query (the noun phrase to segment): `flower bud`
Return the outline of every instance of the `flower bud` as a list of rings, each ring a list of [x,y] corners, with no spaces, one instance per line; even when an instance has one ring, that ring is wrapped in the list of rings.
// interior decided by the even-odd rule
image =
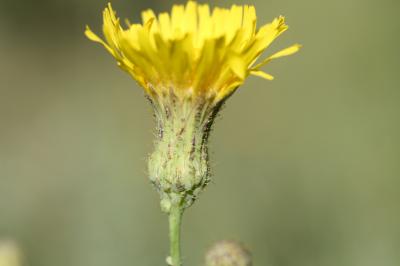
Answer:
[[[252,264],[251,255],[249,251],[241,244],[237,242],[224,240],[216,243],[207,251],[205,258],[205,266],[251,266]]]

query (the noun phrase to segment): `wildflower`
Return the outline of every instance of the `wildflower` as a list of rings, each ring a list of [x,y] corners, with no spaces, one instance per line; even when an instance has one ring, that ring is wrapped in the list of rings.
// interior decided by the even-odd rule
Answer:
[[[269,23],[257,29],[255,7],[246,5],[242,6],[234,5],[229,9],[215,8],[211,11],[208,5],[201,5],[189,0],[186,6],[178,5],[173,6],[171,13],[162,13],[156,16],[152,10],[142,11],[142,24],[132,24],[127,20],[125,29],[109,3],[103,14],[103,40],[95,34],[87,27],[85,33],[90,40],[100,43],[117,61],[118,66],[130,74],[143,88],[154,109],[157,127],[155,150],[149,159],[149,178],[160,194],[162,209],[170,215],[171,256],[167,259],[170,264],[176,266],[180,265],[179,230],[183,210],[191,205],[209,182],[209,161],[207,143],[213,121],[225,100],[251,75],[257,76],[269,80],[273,79],[272,75],[264,72],[260,69],[276,58],[291,55],[299,50],[300,45],[295,44],[263,59],[259,58],[269,45],[288,28],[282,15]]]
[[[161,194],[165,206],[167,210],[173,193],[178,197],[172,201],[183,201],[185,206],[189,206],[209,180],[209,171],[207,149],[207,138],[214,118],[224,100],[234,92],[250,74],[271,80],[272,76],[262,71],[262,67],[274,59],[293,54],[299,50],[300,45],[295,44],[262,60],[258,60],[266,48],[281,34],[288,28],[281,16],[257,30],[255,6],[241,6],[233,5],[230,9],[216,8],[211,12],[208,5],[200,5],[190,0],[186,6],[178,5],[173,6],[171,14],[163,13],[156,16],[151,9],[142,12],[143,24],[132,24],[127,21],[127,29],[123,28],[110,3],[103,13],[103,31],[105,40],[101,39],[87,27],[85,34],[90,40],[101,43],[116,60],[119,66],[133,77],[144,89],[154,108],[158,127],[158,140],[156,144],[156,151],[150,158],[149,166],[150,178]]]

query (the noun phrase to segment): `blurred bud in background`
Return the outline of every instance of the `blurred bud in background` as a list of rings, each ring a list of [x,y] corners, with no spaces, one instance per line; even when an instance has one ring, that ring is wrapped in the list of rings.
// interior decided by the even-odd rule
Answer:
[[[205,258],[205,266],[252,266],[252,261],[250,252],[240,243],[235,241],[227,240],[222,241],[218,242],[211,247],[207,252]]]
[[[22,266],[22,258],[21,253],[16,243],[10,240],[6,240],[4,241],[0,240],[0,266]]]

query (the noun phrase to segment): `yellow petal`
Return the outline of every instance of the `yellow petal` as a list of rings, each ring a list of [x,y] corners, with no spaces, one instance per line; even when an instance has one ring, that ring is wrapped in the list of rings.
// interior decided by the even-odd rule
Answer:
[[[223,21],[223,22],[226,26],[226,42],[229,43],[235,37],[236,33],[242,26],[243,11],[243,7],[241,6],[233,5],[230,10],[229,16],[229,20],[227,21]]]
[[[179,38],[184,34],[183,30],[183,26],[185,22],[184,19],[184,12],[185,14],[184,6],[180,5],[174,5],[172,9],[171,18],[172,33],[175,38]]]
[[[107,43],[114,51],[118,50],[118,36],[122,30],[119,23],[119,19],[116,17],[115,12],[112,8],[111,4],[109,3],[107,8],[103,11],[103,34],[105,38]]]
[[[204,46],[205,39],[209,38],[212,34],[212,22],[210,14],[210,10],[208,5],[200,5],[198,11],[199,15],[198,30],[198,34],[197,47],[200,48],[203,44]]]
[[[243,26],[242,28],[245,32],[246,39],[255,34],[256,28],[256,23],[257,19],[256,18],[256,14],[255,7],[253,6],[247,6],[247,4],[244,8],[243,22]]]
[[[197,3],[193,1],[188,1],[188,2],[185,9],[184,20],[183,25],[185,29],[184,31],[186,32],[193,33],[196,31],[197,27],[198,18],[197,17]]]
[[[85,32],[84,32],[87,38],[92,41],[102,43],[103,43],[105,42],[94,33],[93,32],[88,25],[86,25]]]
[[[115,56],[115,53],[113,49],[108,45],[90,29],[88,25],[86,25],[85,33],[86,37],[90,40],[101,44],[105,47],[108,52],[114,56]]]
[[[277,58],[291,55],[299,51],[299,50],[302,46],[299,44],[295,44],[280,51],[276,53],[269,57],[270,60],[276,59]]]
[[[247,66],[244,61],[240,56],[236,55],[233,55],[229,57],[229,66],[234,73],[242,80],[246,78],[247,70]]]
[[[276,59],[282,57],[291,55],[299,51],[299,50],[302,46],[299,44],[295,44],[282,50],[272,55],[265,59],[254,67],[251,69],[258,69],[263,66],[270,62],[271,60]]]
[[[154,12],[150,9],[143,11],[141,15],[142,15],[142,19],[144,25],[145,24],[151,19],[154,19],[155,17],[155,16]]]
[[[230,96],[237,88],[243,84],[243,81],[235,81],[227,86],[217,93],[217,95],[214,101],[217,102],[218,102],[225,98]]]
[[[274,78],[273,76],[269,74],[259,70],[252,70],[251,69],[250,74],[263,78],[267,80],[273,80]]]
[[[172,33],[172,29],[170,17],[168,13],[161,13],[160,15],[159,13],[159,18],[160,32],[161,32],[164,39],[165,40],[171,38]]]

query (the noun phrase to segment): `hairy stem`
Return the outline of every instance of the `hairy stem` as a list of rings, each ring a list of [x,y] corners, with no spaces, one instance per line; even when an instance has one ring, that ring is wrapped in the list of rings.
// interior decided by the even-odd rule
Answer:
[[[180,266],[182,265],[181,261],[180,248],[180,240],[181,220],[183,211],[182,207],[178,205],[179,206],[171,206],[171,208],[169,214],[169,223],[170,245],[170,261],[172,266]]]

